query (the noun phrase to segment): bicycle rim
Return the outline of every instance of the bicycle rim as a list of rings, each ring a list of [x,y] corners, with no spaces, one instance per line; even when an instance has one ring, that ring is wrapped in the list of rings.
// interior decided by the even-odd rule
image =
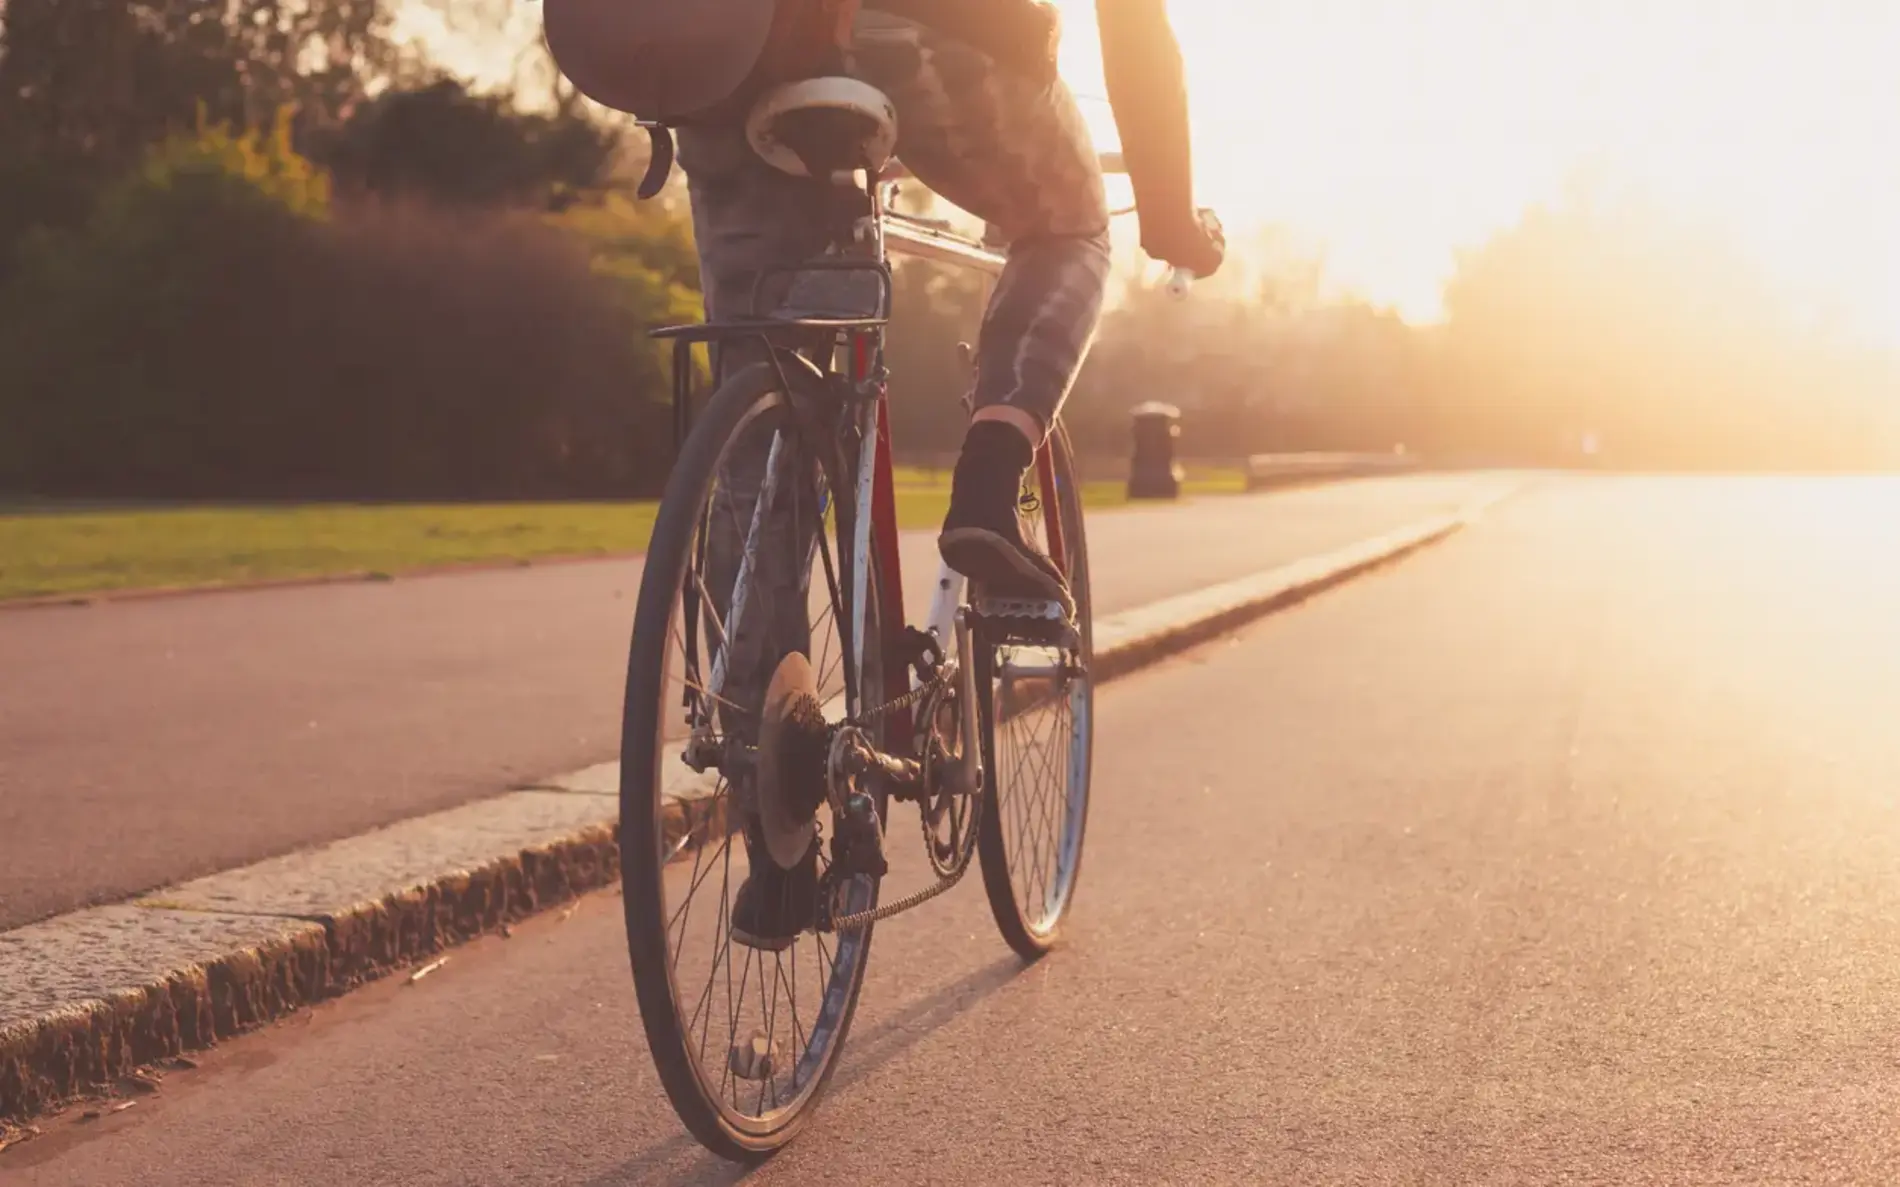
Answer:
[[[1054,490],[1037,492],[1037,504],[1053,496],[1060,518],[1063,557],[1077,609],[1081,649],[1066,654],[1050,648],[1001,645],[980,631],[974,645],[986,802],[981,822],[980,849],[985,885],[993,914],[1006,941],[1023,957],[1036,958],[1052,947],[1071,904],[1080,870],[1092,768],[1093,684],[1087,670],[1092,654],[1091,594],[1080,490],[1066,434],[1058,427],[1048,443],[1053,453]],[[1046,549],[1048,536],[1039,507],[1024,516],[1024,532]]]

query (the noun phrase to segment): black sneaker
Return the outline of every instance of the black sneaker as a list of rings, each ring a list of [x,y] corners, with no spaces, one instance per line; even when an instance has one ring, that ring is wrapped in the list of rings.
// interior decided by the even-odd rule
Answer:
[[[939,540],[940,554],[948,566],[980,586],[987,597],[1053,601],[1060,604],[1066,616],[1074,617],[1074,602],[1066,583],[1052,561],[1023,536],[1018,511],[1022,479],[1034,458],[1033,447],[1016,428],[1001,422],[979,420],[970,427],[953,474],[951,501]]]
[[[730,931],[733,942],[758,950],[777,952],[790,947],[799,934],[815,927],[817,919],[819,845],[815,839],[807,857],[791,870],[782,870],[765,852],[762,844],[757,847],[758,857],[736,893],[730,915]]]

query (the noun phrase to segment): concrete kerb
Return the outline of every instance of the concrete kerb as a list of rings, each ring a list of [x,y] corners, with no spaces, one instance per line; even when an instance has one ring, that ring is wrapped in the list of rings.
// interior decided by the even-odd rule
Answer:
[[[22,1123],[80,1097],[111,1092],[135,1071],[244,1032],[618,880],[618,765],[612,762],[362,835],[174,886],[126,903],[83,910],[0,934],[0,1122]],[[1098,681],[1118,678],[1446,537],[1483,511],[1476,506],[1318,557],[1097,621],[1095,670]],[[704,780],[682,767],[668,791],[668,834],[682,836],[714,809]]]
[[[1245,623],[1291,605],[1448,536],[1468,523],[1469,513],[1435,518],[1362,543],[1253,576],[1171,598],[1096,623],[1096,653],[1092,667],[1096,680],[1111,680],[1231,631]]]

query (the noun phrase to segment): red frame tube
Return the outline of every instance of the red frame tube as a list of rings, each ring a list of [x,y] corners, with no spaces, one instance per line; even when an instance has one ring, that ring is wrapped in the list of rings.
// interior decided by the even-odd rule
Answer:
[[[1047,548],[1050,559],[1066,579],[1068,575],[1066,551],[1061,519],[1053,456],[1054,450],[1050,440],[1046,439],[1038,448],[1036,460]]]
[[[875,405],[876,429],[873,441],[874,459],[871,545],[878,558],[879,617],[885,655],[894,655],[902,644],[905,621],[901,564],[895,504],[894,479],[887,389],[880,383]],[[891,665],[884,673],[885,688],[882,700],[894,700],[910,691],[908,667]],[[853,354],[854,369],[860,379],[871,373],[871,336],[867,334],[856,337]],[[898,738],[908,737],[913,729],[909,709],[901,709],[888,715]]]

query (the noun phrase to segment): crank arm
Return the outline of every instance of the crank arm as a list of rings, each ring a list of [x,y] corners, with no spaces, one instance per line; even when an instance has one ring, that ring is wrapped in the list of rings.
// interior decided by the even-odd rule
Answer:
[[[962,740],[962,785],[974,794],[981,789],[983,775],[978,727],[976,669],[970,608],[964,607],[959,610],[956,617],[958,694]]]

